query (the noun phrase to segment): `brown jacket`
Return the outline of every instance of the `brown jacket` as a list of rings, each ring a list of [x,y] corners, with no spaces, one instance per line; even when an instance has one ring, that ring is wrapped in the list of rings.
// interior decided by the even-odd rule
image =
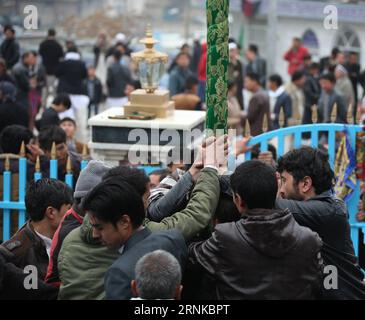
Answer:
[[[269,97],[264,90],[261,89],[254,94],[249,102],[247,118],[249,122],[251,131],[251,135],[254,136],[260,135],[263,131],[263,125],[264,115],[267,114],[268,124],[268,130],[271,130],[272,127],[270,113],[270,106]]]
[[[11,239],[1,244],[0,254],[2,254],[7,261],[13,263],[17,268],[24,269],[26,266],[31,265],[37,267],[39,278],[44,279],[45,277],[49,261],[49,259],[44,242],[35,232],[29,220]]]

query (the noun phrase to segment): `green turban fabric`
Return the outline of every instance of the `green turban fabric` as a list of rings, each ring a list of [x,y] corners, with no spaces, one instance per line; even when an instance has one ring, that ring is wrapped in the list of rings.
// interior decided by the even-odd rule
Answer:
[[[227,130],[228,104],[227,106],[228,80],[229,48],[228,49],[229,27],[228,19],[229,9],[229,0],[207,0],[206,4],[208,32],[207,35],[207,45],[208,49],[207,56],[207,74],[206,97],[207,108],[206,125],[206,129],[212,130],[215,135],[217,130],[224,130],[225,134]]]

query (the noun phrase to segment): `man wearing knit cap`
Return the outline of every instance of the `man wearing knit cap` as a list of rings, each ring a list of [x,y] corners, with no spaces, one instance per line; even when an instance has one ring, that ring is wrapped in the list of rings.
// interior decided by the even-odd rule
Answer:
[[[86,168],[81,172],[75,188],[73,206],[66,214],[60,224],[52,240],[50,255],[50,260],[45,281],[52,284],[55,286],[59,287],[60,282],[57,264],[58,260],[58,257],[63,241],[70,232],[80,226],[83,221],[84,213],[81,207],[83,198],[97,185],[101,182],[103,176],[110,168],[100,161],[93,160],[88,163]]]

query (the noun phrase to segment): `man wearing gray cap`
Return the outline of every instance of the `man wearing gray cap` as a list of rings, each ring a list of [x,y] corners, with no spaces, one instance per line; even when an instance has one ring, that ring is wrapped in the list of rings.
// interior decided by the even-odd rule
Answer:
[[[60,282],[58,268],[58,257],[63,241],[70,232],[80,226],[83,221],[84,213],[81,207],[83,198],[97,185],[101,182],[103,176],[110,168],[100,161],[93,160],[88,163],[86,168],[81,172],[75,187],[74,198],[74,202],[72,207],[66,214],[60,224],[52,240],[50,255],[50,260],[45,281],[52,284],[57,287],[60,287]]]

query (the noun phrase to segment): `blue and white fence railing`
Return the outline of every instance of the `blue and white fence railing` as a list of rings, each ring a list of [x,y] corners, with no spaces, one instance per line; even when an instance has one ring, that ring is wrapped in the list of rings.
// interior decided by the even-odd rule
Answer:
[[[16,173],[19,177],[18,186],[18,190],[19,200],[12,199],[12,193],[14,186],[12,186],[12,180],[13,174],[10,168],[10,156],[5,161],[4,171],[0,173],[3,177],[3,200],[0,196],[0,218],[2,218],[2,230],[3,236],[0,240],[0,243],[7,240],[12,236],[11,231],[15,227],[11,225],[11,215],[17,215],[17,228],[22,227],[26,221],[25,199],[27,180],[27,160],[24,155],[16,159],[18,162],[18,169]],[[64,182],[72,188],[74,188],[75,183],[72,171],[70,157],[67,162],[65,180]],[[50,161],[50,178],[58,179],[58,162],[55,158],[55,154],[52,154],[52,159]],[[34,180],[37,181],[42,178],[40,160],[38,156],[35,166]],[[139,166],[139,168],[144,170],[148,174],[156,170],[164,169],[160,166]],[[89,161],[84,159],[81,162],[81,170],[85,169]]]

